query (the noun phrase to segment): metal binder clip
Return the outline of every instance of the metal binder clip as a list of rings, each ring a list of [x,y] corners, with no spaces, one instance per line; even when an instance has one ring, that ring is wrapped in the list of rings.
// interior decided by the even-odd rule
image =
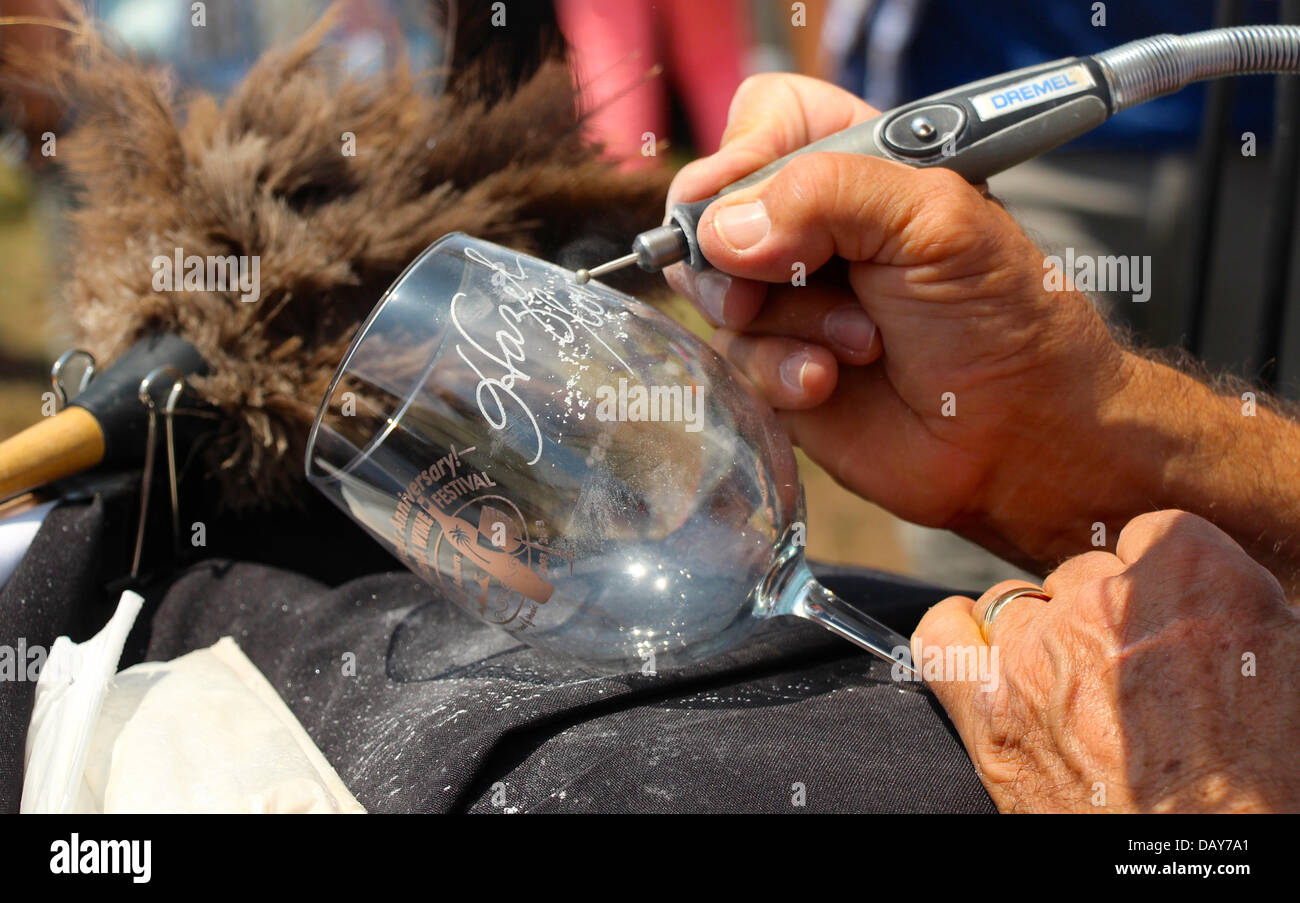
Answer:
[[[84,391],[94,376],[96,368],[96,360],[91,353],[82,349],[70,349],[62,353],[51,367],[50,377],[55,396],[55,411],[62,410],[72,398]],[[63,372],[73,360],[79,358],[84,359],[86,363],[76,390],[71,395],[66,391],[63,381]]]
[[[177,403],[185,388],[184,376],[175,368],[168,365],[151,370],[140,383],[138,397],[148,410],[148,417],[144,463],[141,478],[140,509],[134,553],[130,575],[133,579],[137,577],[142,553],[155,458],[158,407],[151,392],[155,379],[164,374],[171,376],[173,381],[163,406],[165,429],[174,548],[178,546],[180,528],[177,471],[173,419]]]

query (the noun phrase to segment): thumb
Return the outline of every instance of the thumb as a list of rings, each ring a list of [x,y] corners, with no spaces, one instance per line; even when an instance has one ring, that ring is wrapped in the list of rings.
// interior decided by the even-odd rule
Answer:
[[[955,172],[939,167],[919,170],[896,162],[859,154],[817,152],[794,158],[776,173],[758,184],[728,193],[707,208],[696,231],[705,257],[717,268],[733,276],[768,282],[787,282],[796,262],[812,273],[834,255],[851,262],[869,261],[903,266],[936,263],[981,247],[1007,227],[991,218],[989,202]]]

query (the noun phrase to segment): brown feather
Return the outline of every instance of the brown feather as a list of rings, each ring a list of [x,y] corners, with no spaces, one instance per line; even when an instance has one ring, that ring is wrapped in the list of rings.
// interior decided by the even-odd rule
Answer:
[[[79,191],[72,269],[65,292],[83,344],[103,361],[111,361],[148,330],[170,330],[192,342],[212,367],[210,375],[192,380],[196,391],[225,415],[205,462],[220,484],[220,499],[233,508],[287,504],[302,490],[301,461],[308,428],[331,375],[361,321],[402,268],[433,240],[457,230],[574,266],[621,254],[634,233],[661,220],[666,183],[664,175],[625,175],[603,161],[580,134],[571,74],[565,62],[544,51],[518,84],[504,89],[492,53],[458,73],[444,97],[427,96],[404,66],[365,79],[348,76],[321,42],[331,24],[328,16],[292,46],[265,54],[223,104],[203,95],[178,103],[159,74],[109,49],[89,24],[43,75],[74,101],[79,125],[60,145],[60,156]],[[262,298],[241,304],[237,292],[154,292],[153,257],[172,256],[178,247],[187,255],[258,255]],[[342,133],[356,135],[356,156],[342,154]],[[645,294],[652,282],[624,284]]]

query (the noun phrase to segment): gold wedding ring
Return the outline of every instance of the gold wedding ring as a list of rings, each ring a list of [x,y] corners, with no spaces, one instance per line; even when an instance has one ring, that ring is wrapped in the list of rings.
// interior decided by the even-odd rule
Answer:
[[[1011,601],[1024,597],[1030,597],[1050,601],[1052,597],[1041,589],[1032,587],[1019,587],[1004,592],[995,597],[984,612],[981,622],[981,631],[986,643],[989,642],[990,633],[993,622],[1002,608]]]

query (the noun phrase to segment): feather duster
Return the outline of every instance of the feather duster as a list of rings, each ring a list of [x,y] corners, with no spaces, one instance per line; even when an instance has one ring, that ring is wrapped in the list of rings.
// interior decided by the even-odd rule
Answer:
[[[360,323],[406,264],[437,237],[459,230],[573,267],[619,255],[635,232],[662,219],[667,176],[621,173],[582,138],[572,75],[553,32],[536,28],[523,51],[473,15],[462,22],[445,93],[432,97],[402,64],[370,77],[351,76],[322,42],[332,24],[329,14],[293,45],[266,53],[223,103],[203,94],[177,101],[161,74],[111,48],[84,17],[69,45],[39,73],[74,104],[77,126],[59,145],[59,157],[78,193],[64,297],[83,346],[108,363],[152,329],[176,333],[194,345],[211,367],[209,375],[191,379],[195,391],[222,414],[216,435],[204,446],[204,470],[218,481],[220,501],[235,509],[288,505],[303,491],[301,464],[307,432],[329,380]],[[185,254],[259,257],[260,299],[242,304],[238,292],[156,291],[152,260]],[[634,273],[622,287],[645,295],[652,283]],[[355,154],[344,153],[345,132],[355,136]]]

